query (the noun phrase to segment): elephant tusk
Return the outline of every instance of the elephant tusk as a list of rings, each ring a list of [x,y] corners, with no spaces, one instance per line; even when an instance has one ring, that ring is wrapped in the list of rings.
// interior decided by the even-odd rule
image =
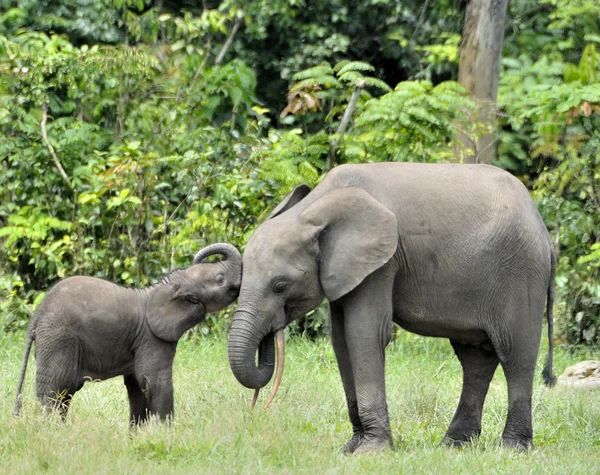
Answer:
[[[256,388],[251,403],[250,410],[252,411],[254,408],[257,401],[259,395],[260,389]]]
[[[264,409],[267,409],[273,400],[277,392],[281,382],[284,366],[285,356],[285,352],[284,331],[280,330],[275,333],[277,348],[277,366],[274,384],[273,385],[271,394],[267,402],[264,407]]]

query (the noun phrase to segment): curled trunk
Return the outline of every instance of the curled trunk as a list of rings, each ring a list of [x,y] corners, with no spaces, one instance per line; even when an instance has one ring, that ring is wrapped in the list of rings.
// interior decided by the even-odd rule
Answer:
[[[192,264],[200,264],[205,258],[216,254],[223,255],[226,261],[230,261],[233,264],[241,267],[242,261],[242,257],[239,251],[233,245],[226,243],[215,243],[204,248],[197,253],[194,258]]]
[[[270,380],[273,374],[275,358],[274,345],[274,334],[261,324],[261,320],[242,310],[237,310],[231,327],[228,345],[228,355],[231,368],[234,375],[241,384],[248,388],[259,389],[265,386]],[[256,361],[256,354],[258,350],[258,365]]]

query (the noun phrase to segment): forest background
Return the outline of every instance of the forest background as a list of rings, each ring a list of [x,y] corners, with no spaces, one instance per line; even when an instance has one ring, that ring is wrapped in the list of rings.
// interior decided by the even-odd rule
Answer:
[[[267,212],[298,183],[317,184],[329,168],[338,164],[382,161],[463,162],[464,155],[456,151],[456,132],[474,138],[493,134],[493,163],[515,174],[532,192],[558,251],[556,322],[558,341],[570,345],[600,342],[600,31],[600,4],[595,0],[522,0],[509,2],[494,128],[478,121],[477,106],[458,83],[459,49],[467,5],[465,0],[406,1],[294,0],[157,1],[137,0],[0,0],[0,330],[11,333],[25,327],[32,312],[53,282],[70,275],[92,275],[130,286],[147,286],[175,267],[187,266],[197,249],[216,241],[228,241],[242,248]],[[322,333],[326,320],[323,307],[291,330],[313,336]],[[226,311],[194,331],[198,334],[224,334],[229,324]]]

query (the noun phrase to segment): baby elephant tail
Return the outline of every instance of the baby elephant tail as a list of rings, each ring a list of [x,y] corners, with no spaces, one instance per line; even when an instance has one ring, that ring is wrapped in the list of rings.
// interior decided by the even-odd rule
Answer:
[[[553,361],[553,349],[554,345],[553,336],[553,309],[555,289],[556,257],[553,247],[552,249],[551,256],[551,275],[547,293],[547,307],[548,339],[549,346],[548,351],[548,355],[546,363],[542,373],[544,384],[550,387],[554,386],[556,382],[556,377],[554,376],[552,367]]]
[[[21,408],[21,393],[26,371],[30,352],[35,336],[33,331],[27,331],[27,337],[19,380],[16,393],[16,400],[14,409],[13,416],[18,416]]]

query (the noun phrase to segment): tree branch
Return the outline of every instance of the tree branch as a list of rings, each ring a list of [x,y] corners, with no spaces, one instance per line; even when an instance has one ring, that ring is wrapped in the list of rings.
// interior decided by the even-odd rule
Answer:
[[[238,104],[235,104],[233,108],[231,117],[230,121],[231,121],[230,127],[230,131],[232,134],[235,130],[235,127],[237,118],[238,110]]]
[[[203,58],[192,79],[188,88],[187,93],[189,94],[191,91],[201,72],[203,72],[212,46],[212,38],[209,38],[206,45],[206,50]],[[176,98],[179,99],[179,93]]]
[[[365,85],[364,79],[358,79],[355,84],[351,98],[336,132],[337,138],[332,140],[330,143],[329,154],[325,164],[325,170],[329,170],[334,166],[336,149],[340,138],[344,134],[357,105],[360,94]]]
[[[231,31],[229,36],[217,56],[215,60],[215,65],[219,65],[222,61],[225,55],[229,49],[243,21],[243,14],[240,12],[238,12],[238,17]]]
[[[64,180],[70,188],[72,187],[71,182],[64,169],[51,143],[49,142],[46,127],[48,115],[48,106],[46,102],[42,102],[42,120],[40,124],[41,132],[43,141],[52,157],[56,167]]]
[[[411,36],[410,40],[413,40],[422,23],[423,23],[425,11],[426,11],[429,1],[430,0],[426,0],[423,6],[416,26]]]

